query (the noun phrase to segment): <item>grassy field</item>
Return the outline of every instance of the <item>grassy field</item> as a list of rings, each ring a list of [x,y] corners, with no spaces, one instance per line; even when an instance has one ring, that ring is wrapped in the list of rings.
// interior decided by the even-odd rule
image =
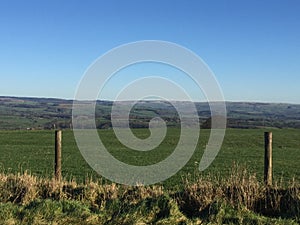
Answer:
[[[209,130],[202,129],[197,149],[188,164],[179,172],[174,176],[164,182],[165,187],[174,187],[181,184],[182,177],[187,176],[211,174],[215,176],[227,176],[234,163],[247,167],[249,171],[256,174],[259,179],[262,179],[263,173],[264,141],[264,129],[227,129],[225,139],[222,148],[217,157],[210,167],[202,173],[198,172],[198,163],[203,153],[209,134]],[[53,173],[54,161],[54,131],[0,131],[0,166],[2,171],[15,173],[27,170],[34,175],[45,177],[51,177]],[[276,181],[282,179],[287,181],[293,178],[300,180],[300,130],[294,129],[273,129],[273,157],[274,177]],[[148,165],[160,161],[168,156],[177,144],[180,130],[176,128],[169,128],[166,138],[158,148],[148,152],[139,152],[128,149],[120,143],[115,137],[112,130],[99,130],[99,136],[109,151],[119,160],[135,165]],[[63,176],[67,179],[75,178],[79,182],[84,181],[86,177],[99,177],[89,166],[82,157],[76,145],[72,131],[66,129],[63,133],[63,147],[62,160]],[[138,137],[145,138],[149,134],[147,129],[135,129],[134,132]]]
[[[59,183],[52,179],[54,163],[54,131],[0,131],[0,151],[1,155],[0,188],[0,224],[7,224],[292,224],[299,224],[300,220],[300,153],[300,130],[292,129],[273,129],[273,161],[275,181],[273,187],[267,187],[262,183],[264,147],[264,129],[228,129],[225,138],[223,146],[216,159],[208,169],[201,173],[197,169],[199,161],[208,140],[209,130],[201,130],[200,139],[197,149],[188,164],[174,176],[162,183],[152,186],[133,187],[113,184],[103,179],[92,170],[82,157],[76,145],[72,131],[68,130],[63,130],[63,154],[62,163],[64,180]],[[177,143],[180,130],[176,128],[170,128],[167,133],[167,137],[158,148],[148,152],[137,152],[126,148],[115,138],[112,130],[99,130],[99,135],[107,148],[118,159],[134,165],[147,165],[160,161],[169,155]],[[150,132],[146,129],[134,129],[134,133],[141,138],[147,137]]]

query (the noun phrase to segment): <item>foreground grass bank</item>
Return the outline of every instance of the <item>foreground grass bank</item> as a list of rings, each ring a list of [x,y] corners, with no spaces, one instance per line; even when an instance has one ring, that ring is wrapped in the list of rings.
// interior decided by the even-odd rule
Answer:
[[[184,188],[179,191],[172,191],[161,186],[146,186],[134,187],[112,184],[105,184],[100,181],[88,181],[79,184],[73,181],[63,181],[59,183],[52,179],[40,178],[26,173],[22,174],[0,174],[0,224],[300,224],[300,184],[292,180],[289,185],[277,183],[272,187],[267,187],[258,181],[257,177],[249,173],[244,169],[235,166],[227,178],[219,178],[210,176],[199,177],[192,182],[188,180],[183,181]]]

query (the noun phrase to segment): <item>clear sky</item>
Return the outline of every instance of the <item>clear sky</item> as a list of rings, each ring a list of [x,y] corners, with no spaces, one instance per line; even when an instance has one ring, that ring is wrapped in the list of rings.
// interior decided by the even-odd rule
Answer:
[[[17,96],[54,97],[72,99],[79,81],[90,64],[101,55],[113,48],[125,43],[142,40],[161,40],[173,42],[188,48],[200,56],[209,66],[216,76],[222,88],[226,101],[255,101],[300,103],[300,0],[250,0],[246,1],[234,0],[194,0],[186,1],[182,0],[120,1],[113,1],[39,0],[0,0],[0,95]]]

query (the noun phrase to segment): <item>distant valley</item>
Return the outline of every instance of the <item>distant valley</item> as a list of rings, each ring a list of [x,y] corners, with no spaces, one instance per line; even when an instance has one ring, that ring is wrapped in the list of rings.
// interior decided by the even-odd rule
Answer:
[[[48,98],[7,97],[6,97],[0,97],[0,129],[4,130],[27,129],[65,129],[72,128],[72,107],[73,101],[69,100]],[[232,128],[260,128],[264,127],[283,128],[300,128],[300,105],[296,104],[263,103],[253,102],[226,102],[227,112],[227,127]],[[130,118],[130,127],[135,128],[143,128],[148,127],[148,122],[154,117],[160,117],[164,119],[168,126],[180,126],[180,122],[178,114],[170,102],[156,101],[142,101],[137,104],[131,109]],[[110,115],[113,102],[109,101],[97,101],[95,113],[96,117],[96,126],[100,129],[109,129],[111,126]],[[202,128],[209,128],[211,115],[208,103],[204,102],[195,103],[198,112],[200,124]],[[123,102],[124,106],[129,102]],[[186,104],[186,102],[180,102],[180,104]]]

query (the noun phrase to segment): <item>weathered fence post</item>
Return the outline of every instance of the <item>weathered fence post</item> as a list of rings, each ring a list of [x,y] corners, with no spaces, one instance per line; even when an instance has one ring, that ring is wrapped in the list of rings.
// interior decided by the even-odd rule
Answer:
[[[58,181],[62,180],[61,179],[61,151],[62,143],[61,145],[62,137],[62,131],[60,130],[56,130],[55,133],[55,179]]]
[[[272,185],[272,132],[266,132],[264,133],[265,145],[265,150],[264,167],[264,180],[265,184],[269,186]]]

